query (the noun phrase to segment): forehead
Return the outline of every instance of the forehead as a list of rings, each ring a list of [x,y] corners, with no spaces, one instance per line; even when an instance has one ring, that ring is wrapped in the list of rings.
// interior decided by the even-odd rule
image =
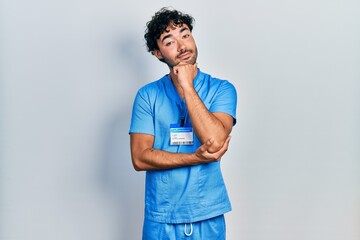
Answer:
[[[185,28],[189,29],[188,25],[184,23],[181,23],[177,24],[172,21],[167,25],[167,26],[165,30],[164,30],[160,36],[160,38],[173,32],[177,32],[184,28]]]

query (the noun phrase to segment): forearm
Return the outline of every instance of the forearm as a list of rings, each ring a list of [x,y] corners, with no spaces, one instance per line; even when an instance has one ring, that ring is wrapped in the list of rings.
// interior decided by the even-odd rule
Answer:
[[[221,112],[211,113],[204,104],[194,88],[194,80],[198,71],[196,64],[181,63],[171,69],[171,78],[180,96],[186,99],[185,101],[192,126],[199,140],[203,143],[209,139],[213,139],[214,142],[209,149],[209,152],[215,152],[222,148],[232,129],[234,119],[231,115]]]
[[[141,134],[131,133],[130,136],[130,143],[132,163],[136,171],[155,170],[160,170],[171,169],[185,166],[189,166],[212,162],[219,161],[226,151],[227,151],[230,139],[229,136],[223,145],[218,151],[214,152],[210,152],[209,149],[214,145],[214,140],[212,139],[207,140],[206,142],[196,149],[195,153],[174,153],[156,149],[152,147],[154,140],[154,136],[147,134]]]
[[[145,148],[142,152],[137,154],[133,154],[133,163],[134,167],[137,171],[152,170],[163,170],[182,167],[184,166],[195,165],[202,163],[201,158],[197,157],[195,153],[173,153],[165,151],[152,148]]]
[[[221,147],[230,133],[231,129],[225,127],[223,123],[212,113],[208,110],[193,87],[188,89],[184,89],[184,95],[188,111],[194,131],[199,139],[202,143],[211,138],[214,139],[213,149],[209,149],[215,151]]]

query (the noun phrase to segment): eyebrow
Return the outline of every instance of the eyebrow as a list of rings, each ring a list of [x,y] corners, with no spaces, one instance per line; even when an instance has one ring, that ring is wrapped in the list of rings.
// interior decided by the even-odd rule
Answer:
[[[168,34],[164,36],[161,41],[164,42],[164,40],[166,40],[168,38],[174,36],[172,34]],[[180,33],[185,32],[183,31],[189,30],[189,31],[191,30],[187,27],[184,27],[180,29]]]

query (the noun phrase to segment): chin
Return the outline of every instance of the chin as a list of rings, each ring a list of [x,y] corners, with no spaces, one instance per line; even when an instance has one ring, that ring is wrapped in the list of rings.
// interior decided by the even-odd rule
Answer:
[[[194,65],[196,62],[196,58],[194,59],[195,58],[190,58],[190,59],[183,61],[185,62],[189,64],[190,64]]]
[[[196,60],[193,60],[188,63],[193,65],[196,64]]]

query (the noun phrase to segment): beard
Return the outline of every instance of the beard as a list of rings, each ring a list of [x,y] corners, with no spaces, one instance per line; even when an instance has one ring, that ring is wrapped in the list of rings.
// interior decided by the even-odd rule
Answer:
[[[196,46],[194,50],[187,50],[184,52],[183,52],[176,56],[175,60],[172,60],[163,56],[163,57],[162,61],[167,64],[169,68],[172,68],[177,65],[181,62],[185,62],[185,63],[193,65],[197,62],[198,51]],[[189,52],[193,54],[188,59],[184,60],[177,60],[182,54],[187,53],[185,52]]]

